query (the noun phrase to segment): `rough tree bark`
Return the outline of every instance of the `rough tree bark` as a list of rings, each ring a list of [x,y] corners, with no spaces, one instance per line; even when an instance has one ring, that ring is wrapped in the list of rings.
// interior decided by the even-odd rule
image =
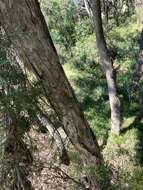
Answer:
[[[110,104],[111,112],[111,129],[112,133],[117,134],[119,134],[120,133],[121,125],[120,104],[120,102],[117,96],[116,88],[116,84],[114,76],[114,73],[111,60],[110,60],[108,48],[107,47],[102,24],[100,0],[89,0],[90,7],[91,9],[93,22],[95,29],[97,46],[98,48],[101,61],[101,64],[106,76],[107,83],[108,87],[108,91]]]
[[[65,132],[70,139],[73,144],[80,154],[84,165],[92,167],[96,165],[99,166],[102,164],[102,158],[98,144],[96,138],[91,129],[85,118],[83,113],[81,110],[73,91],[59,62],[59,59],[55,48],[52,41],[47,27],[43,16],[40,10],[39,2],[35,0],[0,0],[0,21],[6,32],[9,37],[13,43],[18,55],[23,62],[37,77],[41,82],[45,91],[46,95],[52,106],[55,110],[64,127]],[[90,190],[97,190],[101,189],[95,177],[89,174],[91,172],[87,172],[91,185]]]

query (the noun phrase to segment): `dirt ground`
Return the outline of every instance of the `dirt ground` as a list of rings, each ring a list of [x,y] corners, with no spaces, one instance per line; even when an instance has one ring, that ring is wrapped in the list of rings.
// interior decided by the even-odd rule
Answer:
[[[35,168],[34,166],[35,171],[31,177],[30,176],[30,180],[35,190],[75,190],[77,185],[75,181],[67,175],[67,167],[61,164],[60,163],[57,152],[57,148],[50,138],[46,133],[44,134],[33,131],[29,133],[32,138],[33,147],[35,147],[34,154],[34,162]]]

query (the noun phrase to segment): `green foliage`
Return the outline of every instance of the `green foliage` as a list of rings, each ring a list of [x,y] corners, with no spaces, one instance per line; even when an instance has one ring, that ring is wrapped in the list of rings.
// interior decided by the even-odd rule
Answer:
[[[109,185],[109,174],[110,172],[108,167],[104,165],[100,165],[102,166],[87,166],[86,168],[87,172],[89,172],[91,176],[95,177],[102,190],[107,190]]]
[[[108,24],[108,27],[112,27],[111,28],[115,25],[116,26],[118,26],[125,22],[130,16],[132,16],[135,11],[135,1],[133,0],[128,1],[128,0],[109,1],[107,0],[101,0],[101,1],[103,16],[105,24]]]
[[[35,120],[37,112],[38,112],[36,103],[38,98],[41,93],[40,83],[36,82],[30,85],[28,85],[26,75],[24,75],[23,71],[18,67],[18,63],[13,64],[9,62],[3,52],[1,55],[0,53],[0,61],[1,59],[0,66],[0,88],[1,86],[0,93],[0,112],[3,113],[10,115],[10,116],[16,123],[18,127],[19,125],[19,129],[18,129],[20,133],[23,133],[28,130],[31,123]]]
[[[67,1],[64,3],[59,0],[53,1],[53,5],[55,2],[55,7],[51,7],[52,13],[49,20],[49,26],[51,29],[51,33],[54,38],[54,40],[57,44],[61,44],[57,48],[60,55],[61,61],[64,65],[65,71],[73,87],[85,113],[87,118],[98,137],[105,136],[110,128],[110,119],[109,121],[110,113],[107,86],[104,74],[99,63],[99,58],[95,39],[95,35],[89,18],[85,17],[75,17],[76,8]],[[129,18],[128,17],[128,13],[134,11],[128,9],[126,2],[121,1],[112,7],[111,6],[109,21],[108,25],[104,25],[105,27],[105,32],[108,46],[112,48],[117,50],[117,55],[114,61],[115,64],[120,65],[120,69],[117,74],[118,93],[121,100],[122,106],[122,114],[125,120],[129,117],[132,117],[138,110],[137,100],[134,100],[135,95],[131,88],[132,84],[133,68],[134,64],[136,63],[136,59],[138,51],[138,37],[139,37],[137,20],[135,15]],[[67,24],[71,27],[72,33],[68,31],[68,35],[73,38],[74,43],[71,43],[68,38],[69,46],[68,50],[61,47],[64,46],[64,42],[61,40],[58,41],[54,36],[56,34],[59,39],[67,36]],[[115,27],[114,12],[115,6],[119,7],[118,14],[120,14],[120,26]],[[55,25],[55,20],[59,23],[63,32],[59,33],[59,26]],[[122,3],[125,5],[122,11]],[[72,9],[66,9],[71,5]],[[57,16],[59,20],[55,19]],[[68,21],[68,23],[64,21]],[[70,48],[70,52],[68,51]]]
[[[137,168],[139,169],[135,169],[133,173],[133,176],[131,176],[130,183],[131,183],[130,187],[134,190],[143,190],[143,169],[141,168]]]
[[[74,30],[75,32],[75,20],[74,16],[73,16],[76,10],[71,1],[67,0],[69,1],[64,2],[60,0],[59,1],[55,0],[49,3],[50,4],[48,8],[45,11],[46,16],[48,16],[48,22],[49,28],[51,32],[52,36],[52,38],[56,44],[60,44],[58,45],[63,46],[67,49],[74,45],[75,41]]]
[[[93,34],[93,28],[91,24],[90,19],[86,17],[86,18],[78,20],[75,25],[76,42],[82,39],[85,39],[85,35],[86,36]]]
[[[134,128],[130,129],[131,122],[135,122],[133,120],[129,123],[128,130],[124,133],[123,133],[119,136],[111,135],[110,133],[107,144],[104,150],[103,151],[104,158],[107,163],[113,168],[113,175],[116,180],[113,179],[114,188],[112,189],[126,190],[130,189],[132,190],[137,189],[142,190],[142,180],[138,180],[142,178],[142,173],[143,171],[141,163],[142,163],[142,137],[141,132],[138,128]]]
[[[139,46],[138,48],[139,31],[135,16],[132,16],[119,26],[110,28],[105,27],[107,42],[109,47],[117,50],[117,55],[114,61],[115,64],[120,65],[120,69],[117,72],[117,77],[118,93],[121,100],[122,107],[123,123],[124,133],[119,136],[114,136],[109,134],[108,140],[103,152],[104,159],[112,170],[113,182],[111,189],[123,190],[130,189],[132,190],[137,189],[142,190],[142,180],[140,180],[142,175],[142,168],[140,165],[143,161],[142,150],[141,152],[142,142],[142,121],[134,123],[136,114],[139,109],[137,92],[133,92],[132,86],[134,66],[136,62]],[[76,38],[75,44],[71,47],[71,55],[67,56],[68,52],[64,52],[68,58],[64,62],[64,69],[74,89],[89,122],[92,128],[96,134],[99,140],[102,139],[106,139],[110,130],[110,111],[106,81],[99,63],[98,51],[96,47],[95,36],[88,23],[88,19],[84,18],[75,24]],[[109,172],[108,170],[91,168],[90,170],[103,185],[106,177],[106,171]],[[140,90],[142,93],[142,81],[140,84]],[[87,30],[85,26],[87,22]],[[104,189],[107,189],[106,184]]]
[[[108,119],[107,118],[106,114],[107,114],[105,109],[103,113],[102,109],[106,107],[103,106],[99,108],[99,105],[98,107],[96,106],[95,108],[93,107],[90,108],[85,111],[85,114],[92,128],[96,134],[96,135],[98,138],[103,137],[107,138],[106,136],[108,132],[109,129],[110,131],[110,124]]]

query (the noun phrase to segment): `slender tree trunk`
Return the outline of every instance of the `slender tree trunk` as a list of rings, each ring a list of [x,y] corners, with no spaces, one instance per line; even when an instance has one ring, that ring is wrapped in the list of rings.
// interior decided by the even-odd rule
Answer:
[[[94,24],[96,35],[96,40],[99,51],[100,58],[101,60],[101,64],[105,73],[108,87],[109,98],[111,111],[111,129],[112,133],[117,134],[121,133],[120,132],[121,119],[120,112],[120,102],[117,96],[116,88],[116,84],[114,76],[114,73],[111,61],[109,56],[105,38],[104,36],[103,25],[102,27],[101,9],[100,0],[89,0],[90,4],[90,7],[92,12],[92,16]]]
[[[41,13],[38,1],[34,0],[0,0],[0,21],[6,32],[9,37],[13,43],[18,55],[23,62],[37,77],[41,82],[45,91],[47,97],[52,106],[56,112],[59,118],[63,124],[65,132],[71,141],[78,151],[83,161],[84,165],[92,167],[99,166],[102,164],[102,158],[98,144],[96,138],[88,124],[82,112],[71,87],[59,62],[59,59],[55,48],[52,41],[42,13]],[[91,184],[90,190],[97,190],[101,189],[99,185],[94,176],[92,176],[88,171],[89,177]]]

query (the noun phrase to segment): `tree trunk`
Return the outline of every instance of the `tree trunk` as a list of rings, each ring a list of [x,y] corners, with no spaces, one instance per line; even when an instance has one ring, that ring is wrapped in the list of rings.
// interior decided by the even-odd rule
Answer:
[[[59,62],[59,59],[51,38],[43,16],[40,10],[39,2],[35,0],[0,0],[0,21],[6,32],[13,44],[18,55],[25,65],[27,67],[34,73],[41,82],[45,91],[46,95],[48,99],[58,116],[64,127],[65,132],[70,139],[73,144],[78,151],[83,161],[84,165],[92,167],[96,165],[99,166],[102,164],[102,158],[98,144],[96,138],[88,124],[74,94],[74,93],[71,87]],[[95,178],[89,175],[89,179],[91,183],[91,190],[96,190],[101,189]]]
[[[112,133],[117,134],[121,133],[120,132],[121,121],[120,110],[120,102],[117,96],[116,88],[116,84],[114,76],[114,73],[111,61],[109,56],[105,38],[104,36],[103,25],[102,27],[101,9],[100,0],[89,0],[90,4],[90,7],[92,12],[92,16],[96,34],[96,40],[99,51],[100,58],[101,60],[101,64],[105,73],[108,87],[109,98],[111,111],[111,129]]]

